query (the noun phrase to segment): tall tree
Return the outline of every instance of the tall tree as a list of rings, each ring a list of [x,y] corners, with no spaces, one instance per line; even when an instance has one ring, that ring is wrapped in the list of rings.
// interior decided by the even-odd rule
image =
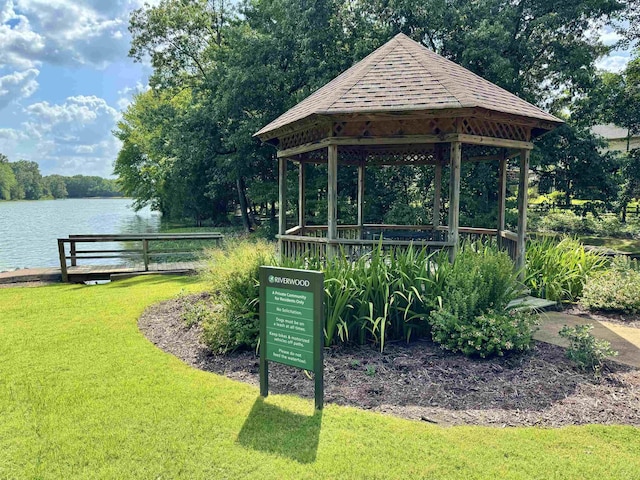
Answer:
[[[5,200],[11,200],[11,192],[16,188],[17,184],[16,178],[10,165],[8,158],[4,155],[0,153],[0,199]]]
[[[17,199],[38,200],[43,196],[44,191],[42,179],[38,164],[31,161],[21,160],[9,164],[14,173],[17,184],[11,194],[12,198]]]

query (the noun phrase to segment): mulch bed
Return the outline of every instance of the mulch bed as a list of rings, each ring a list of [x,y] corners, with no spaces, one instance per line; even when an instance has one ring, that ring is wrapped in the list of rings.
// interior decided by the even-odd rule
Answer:
[[[591,374],[578,372],[565,357],[563,348],[538,342],[528,354],[484,360],[474,360],[448,353],[429,341],[417,341],[408,345],[404,343],[388,343],[383,352],[371,347],[338,347],[325,349],[325,402],[388,413],[397,416],[441,425],[536,426],[554,427],[587,424],[620,424],[640,426],[640,371],[611,362],[606,365],[601,379],[596,381]],[[212,355],[201,342],[199,326],[186,328],[180,317],[186,302],[193,302],[208,296],[202,295],[172,300],[150,307],[139,320],[139,328],[150,341],[194,367],[257,386],[259,382],[259,361],[255,352],[237,352],[226,355]],[[271,362],[269,369],[270,392],[313,398],[313,381],[301,370]]]

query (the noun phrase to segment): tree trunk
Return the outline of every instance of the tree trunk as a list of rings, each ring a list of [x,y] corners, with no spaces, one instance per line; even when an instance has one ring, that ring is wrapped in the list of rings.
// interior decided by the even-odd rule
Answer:
[[[252,227],[248,213],[248,204],[245,191],[245,185],[243,177],[238,176],[236,183],[237,187],[239,201],[244,230],[247,232],[251,232],[251,225]]]

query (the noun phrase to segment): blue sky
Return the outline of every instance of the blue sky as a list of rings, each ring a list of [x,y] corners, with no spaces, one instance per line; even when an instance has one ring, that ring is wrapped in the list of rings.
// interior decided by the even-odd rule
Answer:
[[[145,89],[150,71],[148,66],[134,63],[127,55],[130,39],[127,29],[130,12],[146,3],[157,4],[156,0],[0,0],[0,151],[12,161],[23,159],[37,161],[43,174],[76,174],[110,176],[120,145],[111,133],[120,117],[120,113],[130,102],[134,94]],[[615,52],[597,63],[600,68],[615,71],[621,70],[629,59],[629,52]],[[593,32],[609,45],[618,38],[610,29]]]

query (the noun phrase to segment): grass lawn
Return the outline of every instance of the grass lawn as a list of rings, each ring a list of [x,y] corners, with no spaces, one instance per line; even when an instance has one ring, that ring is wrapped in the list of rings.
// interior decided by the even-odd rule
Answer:
[[[640,255],[640,240],[623,238],[603,237],[585,236],[579,238],[583,243],[587,245],[600,246],[634,255]]]
[[[193,278],[141,277],[106,285],[0,289],[0,479],[134,478],[138,479],[289,478],[503,478],[640,479],[640,429],[630,427],[592,426],[557,429],[456,427],[445,428],[332,405],[314,415],[312,401],[288,396],[273,396],[262,402],[256,388],[191,368],[149,343],[137,329],[136,320],[146,306],[176,294],[182,289],[194,291],[204,287]]]

